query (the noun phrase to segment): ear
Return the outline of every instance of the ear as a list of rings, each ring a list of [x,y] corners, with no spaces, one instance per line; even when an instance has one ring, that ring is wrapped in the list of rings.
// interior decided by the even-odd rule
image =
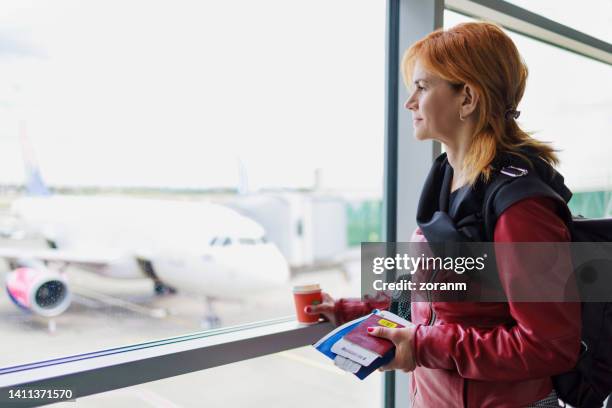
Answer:
[[[479,96],[475,89],[468,84],[464,84],[463,88],[461,91],[461,100],[460,111],[461,117],[465,118],[477,111]]]

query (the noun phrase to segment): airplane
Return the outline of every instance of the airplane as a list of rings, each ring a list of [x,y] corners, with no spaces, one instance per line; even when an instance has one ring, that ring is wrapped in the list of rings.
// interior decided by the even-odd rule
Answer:
[[[214,203],[160,199],[118,197],[53,195],[47,188],[26,141],[22,138],[26,171],[26,189],[30,195],[16,199],[11,207],[12,216],[17,218],[28,234],[37,234],[46,240],[48,248],[38,249],[0,248],[0,258],[4,258],[12,269],[6,280],[7,292],[17,306],[42,316],[51,317],[61,314],[68,308],[72,296],[66,275],[68,266],[74,266],[112,278],[124,279],[147,278],[153,281],[156,294],[172,293],[176,290],[204,296],[208,310],[202,324],[208,327],[218,326],[221,322],[212,309],[212,298],[240,299],[255,292],[286,285],[289,278],[289,265],[277,247],[266,239],[264,228],[260,224],[228,207]]]

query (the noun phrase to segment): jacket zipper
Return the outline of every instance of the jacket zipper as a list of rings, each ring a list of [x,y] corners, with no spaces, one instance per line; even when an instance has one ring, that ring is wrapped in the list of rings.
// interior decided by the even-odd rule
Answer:
[[[436,319],[436,315],[434,309],[433,311],[433,307],[432,302],[429,302],[430,310],[430,319],[427,325],[429,326],[433,326],[433,322],[434,323]]]
[[[430,318],[427,324],[429,326],[433,325],[436,319],[436,314],[433,308],[433,303],[431,298],[431,294],[430,290],[427,290],[427,296],[429,305],[430,313]],[[432,275],[432,276],[428,282],[432,282],[436,275],[438,271],[436,270],[435,270]]]
[[[429,320],[427,324],[428,326],[432,326],[434,323],[436,319],[436,314],[433,308],[433,303],[431,297],[431,291],[427,289],[427,297],[429,305],[430,312],[430,316]],[[415,383],[415,390],[413,396],[413,405],[416,401],[416,397],[418,390]],[[427,282],[432,282],[435,277],[436,273],[437,275],[437,269],[432,275],[431,279]]]

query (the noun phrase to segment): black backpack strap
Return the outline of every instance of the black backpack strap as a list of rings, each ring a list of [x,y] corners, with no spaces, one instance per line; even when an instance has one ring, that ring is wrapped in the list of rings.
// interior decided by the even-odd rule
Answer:
[[[501,169],[499,173],[486,189],[484,196],[482,213],[484,221],[486,237],[488,241],[494,241],[494,231],[497,220],[505,210],[515,203],[528,198],[539,197],[548,197],[554,199],[557,203],[564,221],[571,229],[571,213],[565,201],[554,189],[544,182],[536,174],[529,174],[528,170],[512,166],[508,166]]]
[[[494,202],[495,198],[502,187],[511,182],[518,177],[522,177],[525,173],[521,172],[514,175],[515,176],[500,171],[500,172],[486,189],[483,200],[482,216],[484,221],[486,240],[493,242],[494,229],[498,216],[496,214]]]

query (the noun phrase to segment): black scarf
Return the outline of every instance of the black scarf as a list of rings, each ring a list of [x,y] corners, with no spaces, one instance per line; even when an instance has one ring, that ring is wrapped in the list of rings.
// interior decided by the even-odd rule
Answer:
[[[455,192],[456,196],[450,209],[449,202],[453,170],[448,161],[445,152],[435,160],[423,186],[417,210],[417,223],[429,242],[459,242],[482,241],[484,236],[481,212],[483,196],[485,189],[480,181],[474,186],[464,186]]]

